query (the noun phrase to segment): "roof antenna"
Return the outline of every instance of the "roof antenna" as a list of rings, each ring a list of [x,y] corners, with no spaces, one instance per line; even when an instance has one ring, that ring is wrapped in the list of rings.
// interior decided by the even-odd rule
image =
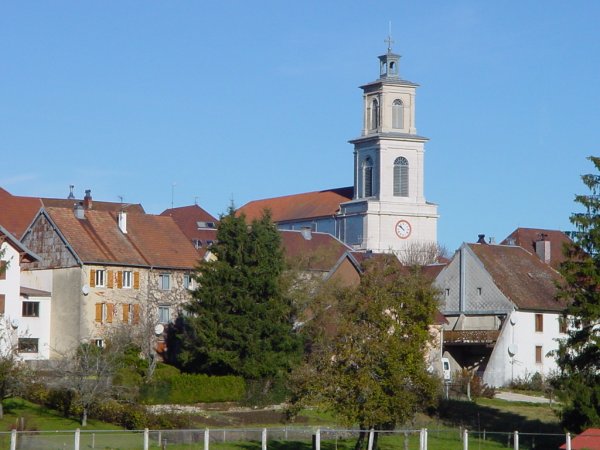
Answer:
[[[200,197],[196,196],[194,198],[194,203],[197,207],[198,205],[198,198]]]
[[[74,192],[74,185],[69,185],[70,192],[67,198],[68,199],[70,200],[75,199]]]
[[[177,183],[173,182],[171,187],[172,187],[171,191],[172,196],[171,203],[171,209],[175,208],[174,207],[174,192],[176,184]]]

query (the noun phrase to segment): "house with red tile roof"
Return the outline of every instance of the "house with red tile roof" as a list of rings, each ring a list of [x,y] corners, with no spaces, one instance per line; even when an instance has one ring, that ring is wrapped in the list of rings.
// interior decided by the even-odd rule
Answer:
[[[50,348],[50,332],[51,298],[50,292],[33,289],[22,280],[22,265],[40,260],[38,256],[20,242],[7,230],[0,225],[0,353],[7,355],[15,351],[22,360],[43,360],[49,358]]]
[[[23,235],[22,242],[38,254],[40,259],[27,264],[25,274],[33,287],[51,291],[54,299],[51,317],[51,357],[69,350],[79,342],[90,339],[100,345],[109,329],[121,326],[137,328],[144,327],[156,328],[161,338],[164,327],[174,320],[182,304],[190,299],[191,276],[198,259],[198,253],[171,217],[121,211],[86,209],[77,203],[75,208],[48,207],[41,209]]]
[[[444,356],[449,358],[453,369],[467,368],[482,376],[484,382],[491,386],[504,386],[517,377],[530,376],[537,372],[544,376],[556,369],[555,359],[548,353],[558,348],[556,340],[566,337],[566,326],[562,314],[566,306],[565,302],[556,298],[556,285],[561,279],[560,274],[536,255],[517,245],[491,245],[482,240],[475,244],[463,244],[446,267],[436,276],[436,283],[442,294],[441,311],[449,322],[444,328]]]
[[[32,222],[41,207],[56,207],[73,208],[77,203],[86,209],[117,212],[122,210],[128,212],[145,213],[141,204],[124,204],[116,202],[93,201],[91,191],[86,189],[84,199],[78,199],[73,195],[69,198],[62,199],[37,197],[15,196],[4,189],[0,187],[0,224],[13,235],[20,239],[27,228]]]
[[[575,450],[600,450],[600,428],[589,428],[584,431],[575,437],[571,439],[570,447],[567,446],[567,442],[559,447],[561,449],[565,449],[569,448]]]
[[[197,204],[187,206],[167,209],[159,215],[164,216],[171,217],[179,227],[184,234],[194,245],[198,252],[200,257],[203,257],[208,249],[216,239],[218,220],[213,216],[198,205]]]
[[[529,228],[517,228],[500,243],[503,245],[516,245],[521,247],[536,255],[543,261],[552,266],[553,268],[558,269],[560,265],[565,259],[563,251],[564,246],[572,242],[570,238],[563,231],[545,229]]]

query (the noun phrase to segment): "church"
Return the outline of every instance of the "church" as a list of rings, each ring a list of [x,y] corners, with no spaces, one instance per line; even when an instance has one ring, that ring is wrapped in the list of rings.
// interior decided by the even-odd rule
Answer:
[[[401,78],[399,70],[400,55],[393,53],[391,46],[392,40],[388,39],[388,51],[379,57],[379,79],[361,86],[363,93],[363,124],[360,136],[349,141],[354,147],[354,161],[353,186],[252,201],[238,209],[251,220],[260,216],[265,208],[271,211],[273,220],[281,230],[309,229],[315,231],[330,233],[357,251],[392,252],[399,256],[411,246],[437,244],[437,205],[426,201],[424,193],[424,159],[426,138],[417,133],[415,117],[416,89],[419,85]]]

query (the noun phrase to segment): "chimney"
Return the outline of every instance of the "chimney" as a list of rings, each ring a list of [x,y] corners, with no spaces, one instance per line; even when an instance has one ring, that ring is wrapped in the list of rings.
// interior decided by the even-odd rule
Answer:
[[[480,244],[487,244],[485,240],[485,234],[478,234],[478,239],[477,243]]]
[[[81,202],[74,204],[74,214],[76,218],[80,220],[85,219],[85,213],[84,208]]]
[[[311,228],[309,227],[302,227],[301,229],[301,233],[304,239],[306,240],[310,240],[312,239],[312,235]]]
[[[67,198],[68,199],[70,200],[75,199],[74,192],[74,185],[69,185],[70,192]]]
[[[90,189],[86,189],[88,190],[85,190],[85,195],[83,201],[83,205],[86,210],[91,210],[92,208],[93,203],[92,202],[91,190]]]
[[[124,211],[120,211],[117,216],[119,229],[120,229],[123,234],[127,234],[127,213]]]
[[[548,240],[546,240],[547,234],[542,233],[539,240],[535,241],[535,250],[537,255],[541,260],[547,264],[549,264],[551,259],[551,242]]]

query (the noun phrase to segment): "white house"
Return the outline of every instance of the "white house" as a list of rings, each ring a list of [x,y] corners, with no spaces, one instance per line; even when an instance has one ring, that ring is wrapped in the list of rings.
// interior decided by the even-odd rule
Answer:
[[[21,262],[34,262],[40,259],[0,225],[0,264],[2,268],[0,272],[0,351],[4,354],[16,350],[22,359],[28,360],[49,359],[51,300],[51,293],[29,288],[21,285]]]
[[[444,330],[444,356],[449,357],[453,369],[467,368],[478,373],[488,385],[499,387],[518,377],[530,376],[537,372],[545,376],[557,368],[554,357],[548,353],[558,348],[557,339],[566,337],[562,314],[566,304],[556,299],[556,284],[561,278],[558,272],[535,255],[518,246],[512,245],[488,245],[482,240],[476,244],[463,244],[448,265],[436,278],[436,283],[442,292],[441,310],[448,320]]]

